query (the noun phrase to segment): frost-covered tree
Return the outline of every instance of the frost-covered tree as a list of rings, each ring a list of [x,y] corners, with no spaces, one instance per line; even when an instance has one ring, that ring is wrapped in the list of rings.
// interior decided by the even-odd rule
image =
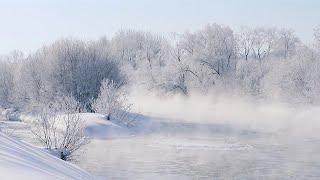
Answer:
[[[102,82],[100,90],[100,93],[98,97],[95,101],[93,105],[93,107],[95,111],[100,113],[106,115],[107,120],[115,119],[120,118],[124,118],[119,116],[120,114],[125,113],[129,110],[130,110],[130,105],[127,105],[127,97],[125,92],[122,87],[112,81],[111,81],[107,79]]]
[[[71,160],[73,153],[84,145],[88,142],[84,132],[85,124],[84,120],[79,117],[81,116],[77,113],[79,108],[79,103],[73,98],[69,96],[59,97],[54,102],[49,102],[46,106],[42,106],[39,114],[34,123],[32,132],[37,138],[48,150],[53,152],[59,157],[64,160]]]
[[[316,51],[320,52],[320,26],[317,26],[314,30],[314,44]]]
[[[244,60],[248,60],[250,56],[251,55],[253,50],[252,50],[254,42],[254,35],[253,30],[247,27],[242,27],[241,31],[236,35],[237,41],[237,47],[238,53],[240,57],[246,59]]]
[[[300,40],[295,36],[293,31],[291,30],[286,29],[282,29],[277,32],[277,39],[275,43],[276,47],[276,51],[277,55],[283,58],[287,58],[295,54],[297,46],[300,44]]]
[[[0,61],[0,106],[5,107],[10,107],[11,103],[10,104],[10,99],[13,88],[13,79],[14,75],[13,72],[13,68],[12,64],[8,62]]]
[[[15,75],[16,85],[16,92],[18,95],[18,101],[23,102],[22,104],[27,104],[32,107],[41,104],[46,104],[46,102],[54,100],[54,97],[70,95],[80,103],[80,111],[91,111],[91,103],[93,99],[97,98],[100,86],[102,80],[106,78],[113,80],[116,83],[121,83],[125,82],[124,76],[121,73],[117,61],[113,60],[109,51],[108,43],[103,41],[91,42],[87,42],[69,39],[65,39],[56,42],[48,47],[44,47],[27,57],[25,61],[24,60],[18,68],[21,70]]]

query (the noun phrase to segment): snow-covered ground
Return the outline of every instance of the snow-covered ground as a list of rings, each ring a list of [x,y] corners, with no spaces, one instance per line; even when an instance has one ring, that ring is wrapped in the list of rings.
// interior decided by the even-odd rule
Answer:
[[[93,177],[83,170],[71,164],[61,160],[45,152],[41,149],[34,147],[31,145],[9,137],[1,132],[0,137],[0,173],[1,179],[50,179],[54,180],[59,179],[93,179]]]

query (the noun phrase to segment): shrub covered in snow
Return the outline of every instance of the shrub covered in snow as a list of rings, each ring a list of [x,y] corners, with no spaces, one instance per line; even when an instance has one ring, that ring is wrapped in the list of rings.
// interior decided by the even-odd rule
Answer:
[[[77,102],[71,96],[59,98],[55,101],[43,107],[36,120],[34,123],[33,133],[42,144],[50,151],[54,151],[61,159],[65,160],[69,160],[72,158],[72,154],[88,142],[88,140],[85,136],[84,129],[84,120],[82,120],[77,112],[79,107]]]

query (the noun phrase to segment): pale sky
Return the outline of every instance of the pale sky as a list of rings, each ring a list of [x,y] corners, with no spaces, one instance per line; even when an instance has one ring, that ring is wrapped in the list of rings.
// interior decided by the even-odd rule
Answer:
[[[26,52],[33,51],[44,44],[48,44],[60,38],[67,37],[72,37],[86,39],[96,39],[102,36],[110,37],[116,32],[121,29],[133,29],[165,33],[174,32],[182,32],[186,30],[194,31],[209,23],[216,23],[230,26],[233,28],[238,28],[242,25],[249,26],[275,26],[295,29],[296,33],[303,41],[310,42],[313,37],[313,29],[320,24],[320,0],[156,0],[56,0],[0,0],[0,54],[6,54],[16,49],[22,50]]]

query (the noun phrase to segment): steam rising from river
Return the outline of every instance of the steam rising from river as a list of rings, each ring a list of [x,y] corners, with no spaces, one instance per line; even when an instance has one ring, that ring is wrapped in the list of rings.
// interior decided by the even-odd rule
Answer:
[[[131,100],[134,104],[134,111],[142,112],[142,114],[170,119],[170,121],[178,121],[209,124],[226,124],[259,131],[268,132],[289,132],[298,135],[312,135],[320,131],[320,107],[313,107],[309,105],[296,107],[291,105],[277,102],[260,102],[254,101],[249,98],[243,98],[235,96],[217,96],[203,95],[194,93],[189,97],[184,97],[179,95],[167,97],[161,97],[151,94],[142,96],[136,95],[131,98]]]

